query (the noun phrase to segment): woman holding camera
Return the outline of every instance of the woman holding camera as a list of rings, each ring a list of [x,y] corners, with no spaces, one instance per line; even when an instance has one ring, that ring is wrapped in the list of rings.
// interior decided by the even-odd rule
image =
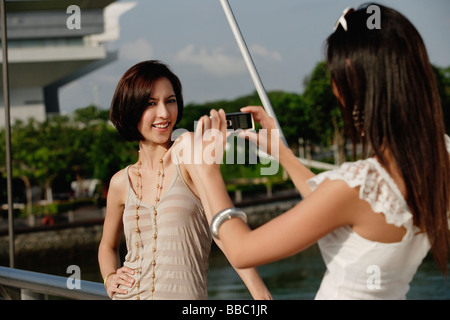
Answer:
[[[221,240],[232,263],[240,267],[250,267],[266,264],[295,254],[318,242],[327,269],[315,299],[404,299],[415,272],[430,249],[444,275],[448,270],[450,195],[450,138],[446,135],[441,104],[436,81],[423,41],[414,26],[399,12],[377,4],[381,13],[381,29],[367,29],[366,22],[368,18],[367,6],[344,11],[327,42],[327,62],[331,75],[333,91],[341,105],[344,120],[353,138],[369,146],[371,153],[369,158],[344,164],[339,168],[315,176],[294,157],[290,150],[279,141],[279,146],[265,145],[266,150],[278,148],[279,160],[304,198],[298,205],[253,231],[247,226],[245,213],[233,205],[227,193],[217,164],[204,164],[199,174],[205,177],[203,186],[209,193],[209,217],[213,234]],[[211,117],[202,117],[200,122],[204,130],[212,128],[226,132],[224,112],[212,110]],[[251,112],[264,129],[276,133],[274,122],[261,107],[246,107],[241,110]],[[255,134],[250,138],[261,145],[273,139],[262,140]]]

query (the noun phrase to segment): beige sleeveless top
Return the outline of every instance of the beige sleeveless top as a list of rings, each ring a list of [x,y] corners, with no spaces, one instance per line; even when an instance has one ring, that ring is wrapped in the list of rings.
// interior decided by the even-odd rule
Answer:
[[[208,261],[212,240],[208,223],[201,202],[191,191],[183,179],[179,168],[176,164],[177,169],[166,191],[157,206],[158,211],[157,222],[158,231],[155,273],[155,291],[153,295],[153,299],[167,299],[171,300],[182,299],[190,300],[207,299],[207,277]],[[153,242],[153,205],[142,201],[139,210],[139,225],[143,247],[139,248],[139,257],[137,258],[135,243],[139,240],[135,232],[136,195],[131,187],[127,166],[125,170],[128,183],[128,193],[123,214],[124,231],[127,248],[124,265],[135,270],[141,265],[142,271],[140,278],[140,299],[151,299],[152,271],[151,267]],[[120,286],[128,291],[127,295],[119,294],[114,295],[113,299],[117,300],[128,299],[136,299],[137,293],[136,285],[131,288]],[[136,278],[136,275],[129,275]]]

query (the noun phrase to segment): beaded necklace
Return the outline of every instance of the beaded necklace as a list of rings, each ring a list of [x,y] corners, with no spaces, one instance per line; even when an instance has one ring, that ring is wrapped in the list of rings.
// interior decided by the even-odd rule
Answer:
[[[152,219],[153,223],[153,236],[152,259],[151,265],[152,271],[151,280],[152,278],[151,293],[151,299],[153,300],[154,296],[156,275],[155,274],[157,243],[157,207],[161,197],[162,188],[162,184],[164,176],[164,168],[163,157],[159,159],[160,166],[157,173],[157,178],[155,203],[153,211],[153,215]],[[136,208],[135,217],[136,226],[135,231],[139,240],[135,243],[136,249],[136,259],[139,263],[137,270],[136,268],[137,278],[136,284],[137,292],[137,300],[140,300],[140,278],[142,274],[142,270],[141,266],[143,258],[139,256],[139,248],[143,247],[139,225],[139,215],[138,213],[142,199],[142,176],[140,171],[142,163],[140,156],[140,149],[139,151],[139,158],[137,165],[136,203],[135,208]]]

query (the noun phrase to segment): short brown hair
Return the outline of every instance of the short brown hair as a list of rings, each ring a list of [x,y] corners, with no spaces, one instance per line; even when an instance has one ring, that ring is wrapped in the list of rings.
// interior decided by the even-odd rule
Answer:
[[[111,104],[110,113],[110,119],[116,128],[119,134],[127,141],[139,141],[144,139],[138,129],[138,125],[143,113],[147,107],[155,81],[161,78],[166,78],[171,82],[176,96],[178,108],[177,123],[182,119],[184,105],[182,94],[182,87],[179,79],[170,69],[167,65],[155,60],[149,60],[138,63],[127,70],[120,80],[115,91]]]

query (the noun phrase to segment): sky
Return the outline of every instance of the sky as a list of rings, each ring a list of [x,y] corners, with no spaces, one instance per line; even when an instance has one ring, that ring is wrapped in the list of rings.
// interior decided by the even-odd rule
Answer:
[[[182,82],[185,103],[206,103],[224,99],[229,100],[252,93],[255,88],[228,23],[219,0],[141,0],[127,1],[123,0],[117,2],[135,2],[137,6],[120,16],[120,39],[107,44],[108,51],[118,51],[118,60],[68,84],[59,90],[60,107],[61,113],[70,113],[94,103],[103,109],[108,109],[117,83],[127,69],[142,60],[157,59],[169,65]],[[266,91],[279,90],[295,93],[302,93],[304,80],[312,71],[318,62],[324,60],[324,42],[331,33],[337,19],[347,6],[356,7],[368,1],[344,0],[228,0]],[[425,41],[431,62],[438,67],[450,67],[450,0],[445,0],[381,0],[377,2],[402,12],[415,26]],[[212,104],[211,108],[221,108]]]

